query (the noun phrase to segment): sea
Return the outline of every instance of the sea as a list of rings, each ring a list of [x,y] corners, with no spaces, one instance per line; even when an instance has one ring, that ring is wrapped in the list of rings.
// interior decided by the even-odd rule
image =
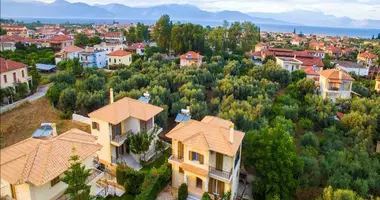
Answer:
[[[355,37],[372,38],[373,34],[376,38],[380,32],[380,26],[379,29],[356,28],[326,27],[314,26],[292,25],[268,24],[254,23],[259,26],[261,31],[272,32],[293,32],[295,28],[297,33],[310,34],[317,34],[331,36],[344,36]],[[154,19],[120,19],[116,18],[108,19],[93,19],[95,18],[88,19],[84,18],[80,19],[74,18],[12,18],[15,20],[27,22],[35,22],[38,20],[43,23],[51,23],[51,24],[68,22],[73,23],[111,23],[116,22],[123,23],[136,23],[141,22],[145,24],[153,24],[157,21]],[[185,23],[190,22],[195,24],[199,24],[203,26],[209,26],[214,27],[223,25],[223,21],[217,20],[172,20],[174,24],[178,22]]]

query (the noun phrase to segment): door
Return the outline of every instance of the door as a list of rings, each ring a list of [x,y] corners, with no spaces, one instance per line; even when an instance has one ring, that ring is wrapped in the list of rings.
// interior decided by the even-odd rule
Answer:
[[[215,168],[218,170],[222,171],[223,169],[223,154],[217,153],[216,154],[216,164]]]
[[[202,179],[201,179],[197,177],[196,180],[196,187],[200,189],[202,189],[203,182]]]

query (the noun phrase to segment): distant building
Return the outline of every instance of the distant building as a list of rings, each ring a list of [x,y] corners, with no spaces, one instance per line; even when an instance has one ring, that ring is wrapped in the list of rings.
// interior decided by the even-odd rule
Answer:
[[[48,40],[47,43],[49,43],[49,47],[53,49],[56,53],[57,52],[61,50],[66,47],[74,45],[74,43],[73,39],[68,36],[64,35],[58,35],[60,36],[55,36]]]
[[[94,45],[95,50],[100,51],[105,51],[107,54],[117,50],[122,50],[127,49],[127,46],[124,44],[118,44],[102,42],[100,44]]]
[[[18,84],[22,83],[26,83],[28,87],[28,91],[32,82],[32,77],[28,76],[27,65],[24,64],[19,62],[13,61],[8,59],[0,58],[0,83],[1,88],[11,87],[15,89],[16,91]]]
[[[355,50],[354,50],[350,48],[346,48],[342,50],[342,54],[345,56],[347,56],[351,55],[355,53]]]
[[[356,74],[357,75],[363,76],[367,76],[369,73],[369,67],[364,66],[354,62],[348,61],[335,60],[331,62],[335,64],[336,64],[336,68],[339,69],[346,71],[348,73],[352,72]]]
[[[129,52],[122,50],[117,50],[107,54],[108,67],[109,66],[122,64],[125,65],[130,65],[132,62],[132,56],[131,52]]]
[[[28,29],[25,26],[21,25],[16,25],[2,24],[1,27],[5,30],[7,31],[7,35],[10,36],[14,36],[29,37],[28,33]]]
[[[259,42],[259,43],[255,45],[255,52],[260,52],[258,51],[266,50],[267,49],[267,45],[265,43],[261,42]]]
[[[340,48],[330,45],[328,47],[327,45],[325,52],[330,55],[336,58],[338,58],[342,56],[342,52]]]
[[[179,56],[180,60],[180,66],[183,67],[195,65],[196,66],[199,68],[201,66],[203,58],[203,56],[198,53],[197,53],[193,51],[190,51],[186,53]]]
[[[315,57],[317,57],[323,59],[325,58],[325,54],[327,54],[323,51],[317,50],[306,50],[305,52]]]
[[[119,44],[125,43],[126,39],[122,32],[108,32],[103,35],[103,39],[104,39],[106,43],[110,43]]]
[[[135,43],[131,45],[128,47],[128,51],[129,50],[138,54],[141,56],[143,56],[145,51],[145,45],[142,43]]]
[[[104,172],[99,171],[94,165],[94,158],[102,146],[96,143],[96,137],[85,132],[76,129],[72,129],[58,136],[48,136],[38,137],[34,136],[1,150],[1,161],[0,165],[1,169],[1,199],[35,200],[48,199],[69,199],[70,196],[63,194],[69,185],[60,180],[65,176],[64,172],[68,170],[70,166],[70,157],[75,154],[79,156],[81,164],[85,166],[85,168],[90,170],[90,175],[86,180],[86,184],[90,186],[90,195],[97,195],[103,188],[97,185],[97,181],[104,176]],[[72,151],[75,147],[75,152]]]
[[[281,66],[280,67],[289,71],[290,73],[296,70],[300,70],[302,65],[302,62],[294,58],[288,57],[276,57],[276,63]]]
[[[320,93],[323,98],[328,98],[332,100],[334,103],[336,99],[343,98],[351,98],[352,83],[354,80],[351,76],[342,70],[334,69],[327,69],[329,70],[324,70],[320,72],[320,77],[319,81],[320,87]]]
[[[82,64],[84,67],[88,67],[103,68],[107,66],[106,53],[105,51],[98,51],[93,48],[86,48],[85,51],[79,53],[79,59]]]
[[[365,65],[370,67],[374,66],[375,62],[377,58],[378,57],[374,54],[367,51],[366,52],[358,54],[357,58],[357,62]]]
[[[16,50],[16,43],[20,42],[21,43],[27,46],[29,46],[32,44],[36,44],[37,47],[40,47],[39,42],[36,40],[32,39],[28,37],[23,37],[16,35],[9,36],[7,35],[3,35],[5,36],[0,36],[0,51],[10,50],[12,51]]]
[[[79,54],[85,50],[81,48],[73,45],[64,48],[59,52],[54,55],[56,55],[55,59],[55,63],[57,64],[62,60],[72,59],[76,58],[79,59]]]
[[[379,92],[380,90],[380,76],[376,76],[376,79],[375,90]]]

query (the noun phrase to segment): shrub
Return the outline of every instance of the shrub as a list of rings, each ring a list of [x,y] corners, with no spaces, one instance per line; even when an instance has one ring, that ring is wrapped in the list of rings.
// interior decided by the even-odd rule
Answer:
[[[312,122],[310,119],[306,118],[301,118],[299,122],[300,125],[303,129],[307,130],[311,130],[314,126],[313,120]]]
[[[306,133],[302,136],[300,137],[302,146],[311,146],[315,148],[319,147],[319,141],[317,137],[311,132],[308,132]]]
[[[128,168],[128,169],[124,171],[125,179],[124,186],[126,193],[134,195],[136,195],[140,193],[140,188],[144,180],[144,178],[145,174],[141,172],[135,170],[131,168]]]
[[[204,192],[202,196],[201,200],[211,200],[210,196],[209,196],[208,192]]]
[[[178,200],[186,200],[188,196],[188,187],[186,183],[185,183],[181,184],[181,185],[178,191]]]
[[[116,171],[116,179],[118,184],[120,185],[124,185],[125,179],[125,175],[124,171],[128,168],[125,164],[121,163],[117,166]]]

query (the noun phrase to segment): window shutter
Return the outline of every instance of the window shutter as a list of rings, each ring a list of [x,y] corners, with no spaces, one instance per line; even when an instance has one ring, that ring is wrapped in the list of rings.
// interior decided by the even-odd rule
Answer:
[[[189,160],[190,160],[194,159],[192,157],[192,151],[189,151]]]
[[[204,162],[204,156],[201,154],[199,154],[199,160],[200,164],[203,164]]]
[[[213,179],[211,178],[209,178],[208,187],[208,193],[212,194],[213,192],[213,187],[212,189],[213,185]]]

